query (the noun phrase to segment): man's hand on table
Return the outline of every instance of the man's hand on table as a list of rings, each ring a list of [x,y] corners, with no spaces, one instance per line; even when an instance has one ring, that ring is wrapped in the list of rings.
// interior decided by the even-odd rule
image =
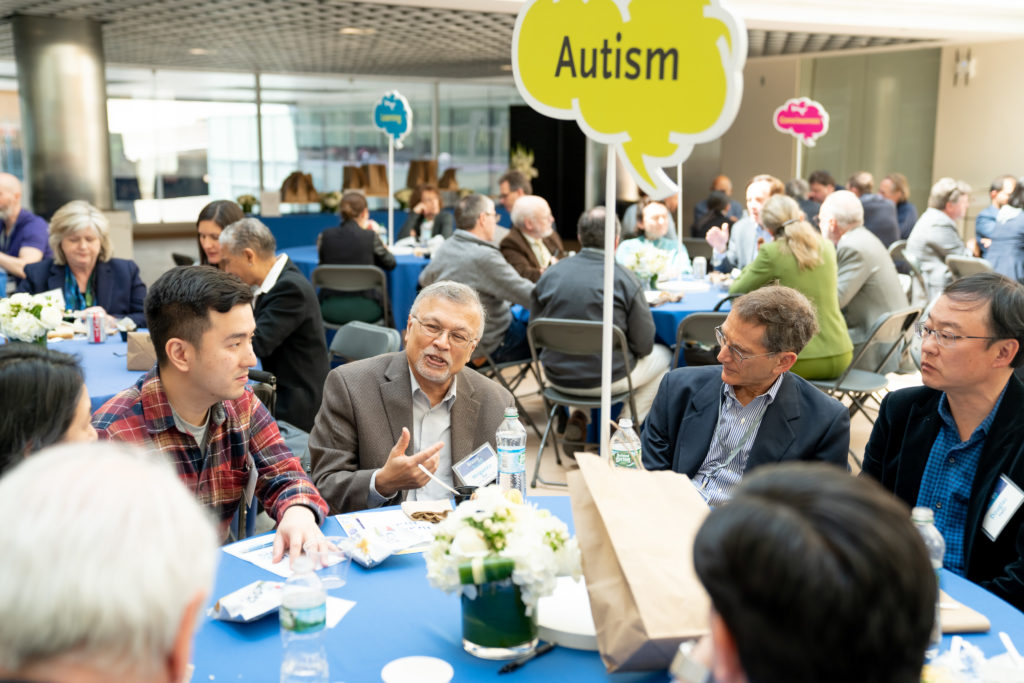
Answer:
[[[302,554],[304,544],[308,541],[317,541],[317,550],[325,549],[324,535],[316,524],[316,518],[312,511],[304,505],[296,504],[287,508],[278,524],[273,546],[273,562],[277,563],[282,559],[286,549],[289,554],[290,566],[293,566],[295,558]]]
[[[377,473],[374,483],[377,493],[386,498],[390,498],[399,491],[420,488],[431,479],[419,468],[420,463],[432,473],[437,471],[439,463],[439,452],[443,446],[443,442],[438,442],[413,455],[404,455],[411,438],[408,428],[403,428],[401,436],[389,455],[387,462]]]

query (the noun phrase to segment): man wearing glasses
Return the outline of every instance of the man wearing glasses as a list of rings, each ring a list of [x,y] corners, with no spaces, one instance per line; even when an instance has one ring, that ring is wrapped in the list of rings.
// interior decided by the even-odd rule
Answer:
[[[722,365],[677,369],[664,376],[642,433],[643,465],[650,470],[668,469],[688,475],[711,507],[727,503],[745,473],[761,465],[793,460],[819,460],[846,466],[849,443],[849,414],[847,408],[806,381],[788,371],[796,361],[797,355],[818,330],[814,309],[805,296],[788,287],[767,286],[736,299],[726,320],[716,331],[721,350],[717,358]]]
[[[1003,276],[989,272],[964,278],[948,285],[916,332],[921,341],[922,386],[900,390],[885,396],[865,452],[863,473],[876,479],[911,506],[929,507],[935,512],[935,522],[946,543],[945,568],[986,588],[1019,608],[1024,610],[1024,423],[1020,418],[1024,403],[1024,387],[1012,372],[1024,362],[1024,286]]]
[[[505,408],[513,404],[511,395],[498,384],[473,371],[461,372],[484,331],[484,312],[479,298],[471,287],[450,281],[439,281],[423,289],[414,302],[406,329],[406,350],[343,365],[329,372],[324,388],[323,401],[309,439],[313,479],[334,514],[399,503],[404,499],[446,499],[448,491],[430,477],[423,468],[448,485],[453,485],[453,464],[487,441],[494,447],[494,438]]]

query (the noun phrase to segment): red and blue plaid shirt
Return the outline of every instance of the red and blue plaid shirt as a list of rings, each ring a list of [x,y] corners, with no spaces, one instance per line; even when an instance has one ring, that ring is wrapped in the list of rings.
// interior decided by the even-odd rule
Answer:
[[[102,439],[152,445],[167,456],[175,466],[183,483],[196,495],[200,503],[212,510],[221,524],[221,533],[225,536],[249,477],[251,463],[255,463],[257,474],[255,494],[269,514],[278,522],[288,507],[298,504],[311,508],[320,525],[327,513],[327,505],[303,470],[299,461],[286,447],[273,418],[248,387],[240,398],[216,403],[210,412],[207,456],[203,457],[192,435],[178,430],[158,373],[153,369],[132,386],[122,391],[105,403],[93,416],[93,424]]]

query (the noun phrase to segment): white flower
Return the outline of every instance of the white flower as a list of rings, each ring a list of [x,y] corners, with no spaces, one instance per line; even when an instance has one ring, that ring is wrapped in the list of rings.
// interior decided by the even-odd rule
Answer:
[[[12,295],[8,298],[13,307],[14,305],[22,307],[29,306],[32,304],[32,295],[24,292],[20,292],[12,294]]]
[[[5,325],[5,332],[12,338],[22,341],[31,342],[44,334],[46,330],[40,320],[27,311],[23,311],[7,321]]]
[[[61,324],[63,317],[62,312],[53,306],[44,306],[40,313],[40,321],[49,329],[54,329]]]
[[[487,554],[489,549],[486,541],[482,533],[478,530],[472,527],[462,527],[455,535],[450,547],[449,552],[463,557],[470,557]]]

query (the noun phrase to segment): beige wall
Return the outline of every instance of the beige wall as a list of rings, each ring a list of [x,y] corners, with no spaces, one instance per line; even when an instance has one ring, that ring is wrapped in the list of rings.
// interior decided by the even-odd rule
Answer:
[[[1024,41],[984,43],[942,49],[933,168],[933,178],[951,176],[966,180],[974,189],[971,208],[968,215],[969,234],[973,234],[973,216],[988,204],[988,186],[993,178],[1005,172],[1019,176],[1024,172],[1024,140],[1019,133],[1019,123],[1024,107],[1024,92],[1020,87],[1020,65],[1024,58]],[[953,85],[954,63],[957,49],[963,57],[968,48],[976,62],[976,73],[966,85],[960,80]]]

